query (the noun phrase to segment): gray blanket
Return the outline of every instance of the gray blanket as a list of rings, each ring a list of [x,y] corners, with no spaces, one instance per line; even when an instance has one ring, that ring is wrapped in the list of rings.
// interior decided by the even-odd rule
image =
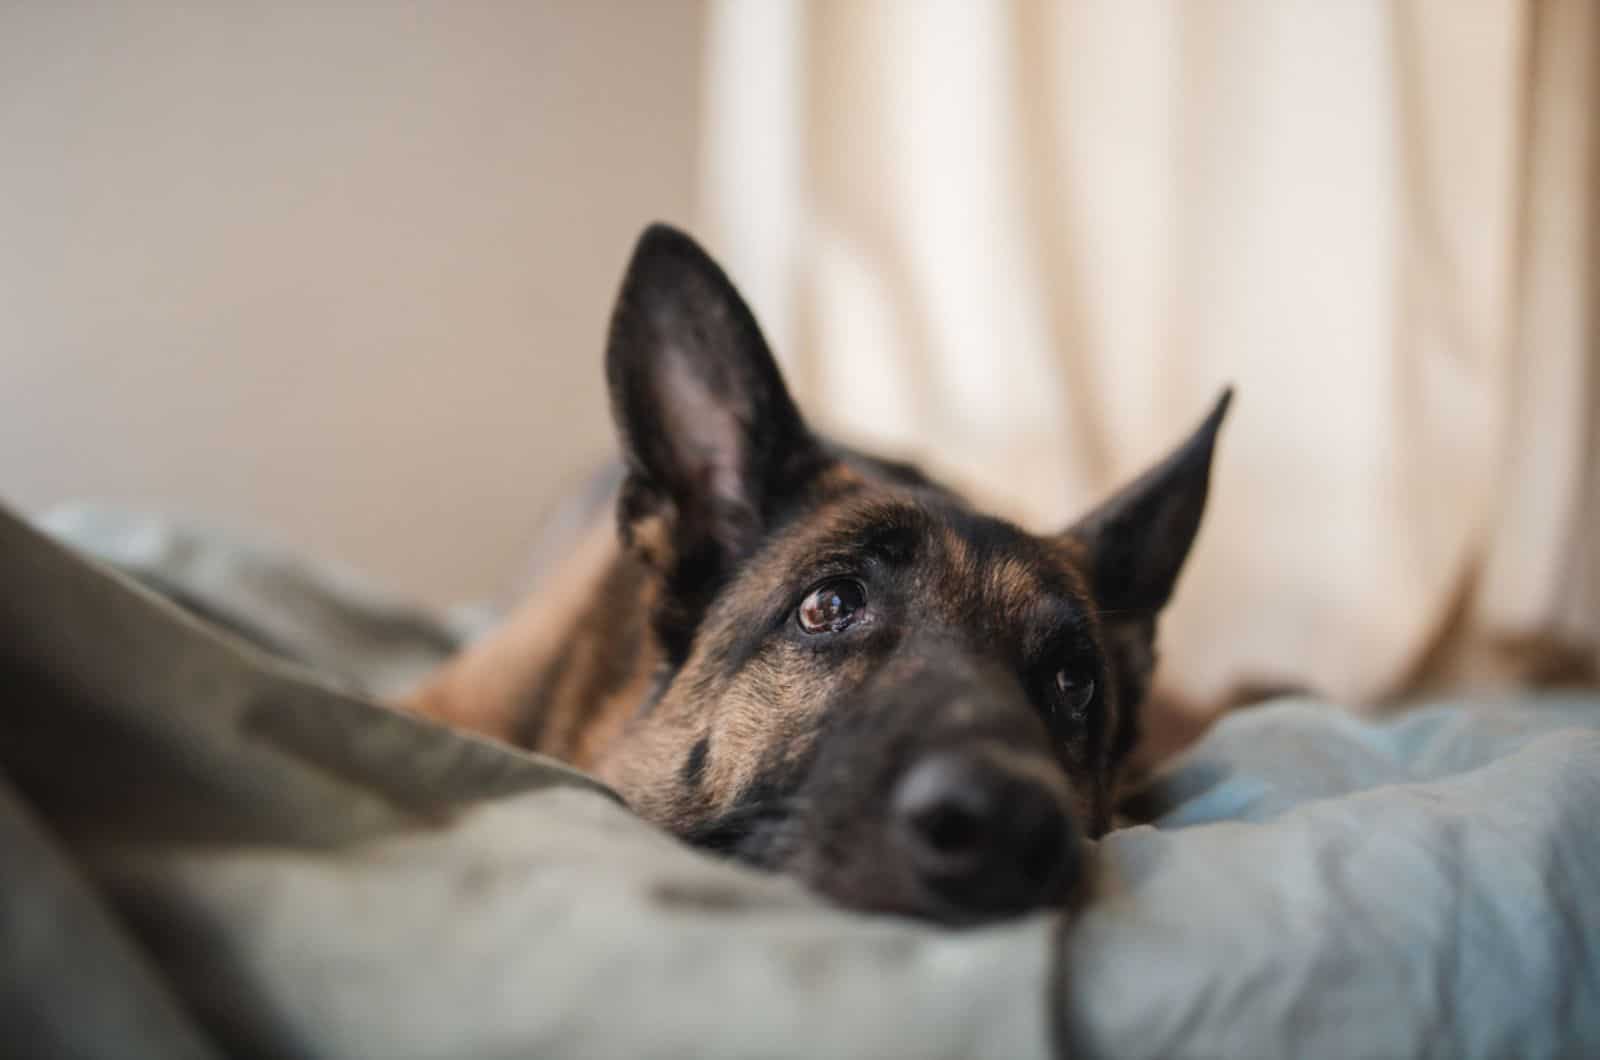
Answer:
[[[760,876],[699,856],[640,822],[598,785],[558,764],[453,733],[374,705],[361,692],[402,688],[467,635],[471,625],[415,613],[287,556],[130,518],[79,512],[50,521],[52,531],[185,603],[184,611],[0,513],[0,1018],[7,1050],[33,1055],[594,1056],[1581,1056],[1600,1051],[1600,701],[1588,696],[1424,707],[1386,725],[1364,724],[1323,703],[1284,702],[1231,717],[1140,796],[1151,821],[1099,844],[1107,897],[1071,924],[1046,916],[959,933],[828,909],[784,880]]]

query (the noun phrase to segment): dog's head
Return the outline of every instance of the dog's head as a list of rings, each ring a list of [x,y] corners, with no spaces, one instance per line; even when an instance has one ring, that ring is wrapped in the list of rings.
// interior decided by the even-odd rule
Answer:
[[[654,571],[652,627],[665,661],[655,691],[604,756],[599,769],[640,813],[698,844],[793,875],[842,904],[957,921],[979,920],[1065,900],[1081,875],[1083,841],[1108,829],[1114,780],[1137,735],[1136,711],[1150,680],[1156,615],[1167,601],[1201,518],[1215,438],[1227,397],[1172,455],[1068,529],[1039,536],[977,511],[912,468],[845,450],[811,433],[792,401],[752,315],[721,270],[687,236],[658,226],[643,235],[627,272],[609,337],[606,374],[628,468],[619,511],[621,535]]]

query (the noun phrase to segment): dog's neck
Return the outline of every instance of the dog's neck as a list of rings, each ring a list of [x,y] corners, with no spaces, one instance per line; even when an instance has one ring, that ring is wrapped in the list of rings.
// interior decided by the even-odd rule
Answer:
[[[403,709],[570,762],[590,771],[647,694],[661,654],[647,625],[654,580],[639,559],[622,549],[611,519],[602,519],[579,542],[571,555],[519,609],[485,638],[465,650],[402,702]]]

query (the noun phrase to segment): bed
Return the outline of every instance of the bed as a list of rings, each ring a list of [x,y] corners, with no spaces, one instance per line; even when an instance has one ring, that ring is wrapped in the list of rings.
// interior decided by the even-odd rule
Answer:
[[[1098,844],[1105,897],[1071,922],[1045,914],[986,929],[957,931],[830,909],[792,884],[703,857],[638,820],[604,787],[556,762],[468,737],[378,706],[481,628],[481,613],[427,614],[394,603],[348,576],[269,547],[127,514],[76,508],[34,523],[0,512],[0,1025],[27,1056],[583,1056],[782,1057],[1575,1056],[1600,1054],[1600,708],[1593,693],[1425,704],[1383,723],[1361,721],[1331,704],[1288,699],[1233,715],[1151,781],[1131,805],[1143,821]]]

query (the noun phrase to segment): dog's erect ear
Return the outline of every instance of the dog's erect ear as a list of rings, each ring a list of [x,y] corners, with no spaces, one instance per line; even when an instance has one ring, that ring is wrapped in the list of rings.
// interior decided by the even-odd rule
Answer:
[[[694,560],[701,565],[740,556],[754,546],[778,503],[817,465],[818,447],[799,415],[750,310],[718,265],[686,234],[656,224],[642,234],[625,275],[611,324],[606,368],[612,408],[630,474],[622,514],[623,530],[652,515],[663,519],[667,566]]]
[[[1154,639],[1157,613],[1169,600],[1200,523],[1208,491],[1210,471],[1217,435],[1232,398],[1231,388],[1223,392],[1212,411],[1188,439],[1161,461],[1078,521],[1065,535],[1078,549],[1100,611],[1109,654],[1126,712],[1118,723],[1112,753],[1119,759],[1130,751],[1138,739],[1139,725],[1134,711],[1145,698],[1155,661]]]
[[[1233,395],[1226,389],[1202,424],[1173,452],[1078,521],[1067,533],[1080,545],[1097,603],[1104,611],[1153,614],[1168,602],[1201,520],[1208,491],[1211,464],[1217,435]]]

